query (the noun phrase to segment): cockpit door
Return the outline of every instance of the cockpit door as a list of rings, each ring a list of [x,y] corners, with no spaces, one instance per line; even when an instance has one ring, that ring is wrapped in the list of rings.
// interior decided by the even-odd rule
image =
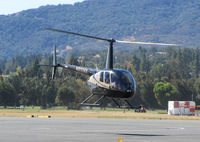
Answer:
[[[103,87],[109,88],[109,87],[111,83],[111,76],[110,72],[106,71],[102,71],[101,73],[100,71],[99,80]]]

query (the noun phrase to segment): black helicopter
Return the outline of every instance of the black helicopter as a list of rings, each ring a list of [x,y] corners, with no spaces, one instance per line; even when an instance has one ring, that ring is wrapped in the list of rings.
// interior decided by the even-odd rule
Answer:
[[[178,46],[175,44],[155,43],[145,42],[141,42],[123,41],[112,39],[99,38],[99,37],[92,36],[76,33],[50,28],[46,28],[46,30],[51,31],[57,32],[79,36],[103,41],[107,41],[109,44],[107,55],[106,65],[105,69],[101,70],[90,68],[73,65],[65,64],[61,64],[57,63],[56,49],[56,45],[54,48],[53,61],[53,65],[40,65],[43,66],[49,66],[53,67],[52,74],[52,79],[54,79],[57,67],[61,67],[70,70],[78,72],[89,75],[90,76],[87,82],[88,87],[91,91],[91,95],[82,102],[81,105],[90,106],[100,106],[99,102],[104,98],[107,97],[111,98],[117,105],[119,107],[121,107],[120,103],[116,100],[117,98],[123,100],[128,104],[129,108],[134,108],[128,101],[127,99],[131,97],[135,94],[136,90],[136,82],[132,74],[126,70],[113,68],[113,45],[115,42],[122,43],[143,44],[159,45],[172,46]],[[99,97],[94,103],[87,103],[89,99],[96,95],[100,96]]]

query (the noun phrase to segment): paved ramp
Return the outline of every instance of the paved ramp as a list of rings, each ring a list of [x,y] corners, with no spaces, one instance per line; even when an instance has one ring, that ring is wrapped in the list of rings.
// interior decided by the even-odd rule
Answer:
[[[117,142],[119,137],[123,138],[123,142],[167,142],[171,141],[190,142],[195,142],[200,141],[200,121],[195,121],[185,120],[187,121],[179,120],[147,120],[125,119],[89,119],[57,118],[26,118],[4,117],[0,117],[0,142]]]

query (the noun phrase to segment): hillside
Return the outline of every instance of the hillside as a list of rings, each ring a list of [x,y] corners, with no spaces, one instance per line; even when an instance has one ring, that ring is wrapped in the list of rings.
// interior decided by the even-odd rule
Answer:
[[[98,42],[91,40],[55,33],[44,31],[44,27],[50,27],[102,37],[120,39],[127,39],[134,38],[138,41],[167,42],[170,43],[178,43],[188,47],[199,47],[200,43],[200,2],[193,0],[148,0],[92,0],[88,0],[83,2],[72,5],[44,6],[37,9],[32,9],[9,15],[0,15],[0,58],[5,58],[12,57],[16,55],[25,55],[39,53],[49,53],[52,49],[52,47],[55,43],[59,49],[64,49],[67,45],[72,47],[74,52],[83,52],[89,48],[93,50],[97,50],[93,47],[100,47],[106,45],[101,42]]]

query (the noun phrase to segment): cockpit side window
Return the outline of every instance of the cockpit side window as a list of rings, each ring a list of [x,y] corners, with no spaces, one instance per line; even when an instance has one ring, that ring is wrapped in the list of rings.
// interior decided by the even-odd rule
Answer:
[[[115,82],[117,79],[116,75],[112,73],[111,74],[111,82]]]
[[[101,72],[100,75],[100,81],[103,82],[104,78],[104,74],[103,76],[104,72]]]
[[[105,83],[110,83],[110,76],[109,72],[105,72]]]

